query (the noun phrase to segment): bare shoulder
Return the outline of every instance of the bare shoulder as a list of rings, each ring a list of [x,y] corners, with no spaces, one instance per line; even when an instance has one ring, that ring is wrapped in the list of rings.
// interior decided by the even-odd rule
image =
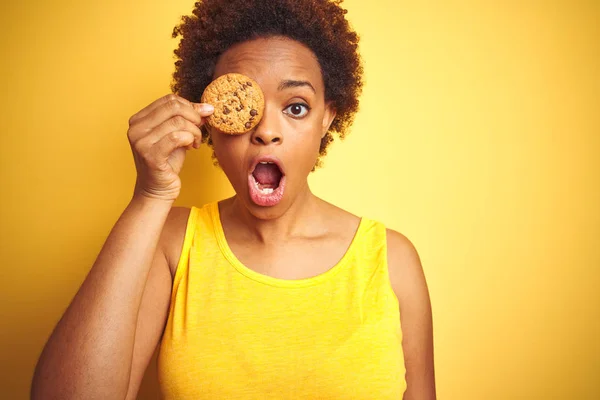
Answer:
[[[333,229],[331,230],[341,233],[343,237],[349,235],[353,236],[360,222],[360,217],[357,216],[339,207],[338,207],[321,199],[323,210],[325,210],[324,215],[327,215],[327,224]]]
[[[416,249],[412,242],[404,235],[392,229],[386,229],[387,240],[388,268],[391,282],[395,293],[402,306],[403,301],[410,297],[414,297],[410,295],[415,293],[416,290],[423,291],[424,288],[427,293],[425,278],[420,258]]]
[[[433,350],[433,330],[431,305],[426,281],[420,259],[414,245],[403,235],[395,231],[387,229],[388,267],[391,283],[399,303],[401,325],[402,329],[402,344],[406,369],[406,375],[407,389],[404,395],[404,399],[435,399],[436,395]]]
[[[161,247],[162,247],[169,265],[172,277],[174,276],[183,246],[187,224],[191,209],[187,207],[172,207],[170,211],[164,226],[161,237]]]

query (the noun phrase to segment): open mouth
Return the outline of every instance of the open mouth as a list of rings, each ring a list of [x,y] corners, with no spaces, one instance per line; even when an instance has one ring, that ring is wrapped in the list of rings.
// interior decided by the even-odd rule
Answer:
[[[281,165],[276,159],[269,157],[258,159],[253,170],[249,176],[249,186],[250,196],[253,202],[260,206],[272,206],[277,204],[282,200],[285,183],[285,176],[280,166]]]

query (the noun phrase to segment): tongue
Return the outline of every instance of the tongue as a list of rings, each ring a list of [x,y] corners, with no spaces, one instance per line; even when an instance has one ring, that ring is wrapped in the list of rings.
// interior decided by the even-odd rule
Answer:
[[[258,183],[264,186],[271,186],[275,187],[278,186],[282,176],[281,172],[278,167],[274,164],[258,164],[255,169],[253,173],[254,177]]]

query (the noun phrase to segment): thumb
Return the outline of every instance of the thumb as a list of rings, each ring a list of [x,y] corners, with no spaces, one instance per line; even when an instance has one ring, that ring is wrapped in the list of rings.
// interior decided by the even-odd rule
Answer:
[[[192,103],[193,108],[202,116],[205,117],[211,115],[214,111],[214,106],[210,104],[206,103]]]

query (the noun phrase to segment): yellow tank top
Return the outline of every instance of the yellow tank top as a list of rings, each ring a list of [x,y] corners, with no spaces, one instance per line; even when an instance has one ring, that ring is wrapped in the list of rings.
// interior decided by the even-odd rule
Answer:
[[[167,400],[238,399],[359,399],[400,400],[406,387],[398,302],[390,283],[387,269],[386,232],[383,224],[363,218],[348,250],[339,263],[323,274],[306,279],[286,280],[263,275],[244,266],[231,251],[224,235],[216,202],[200,208],[192,207],[188,221],[183,248],[174,279],[169,314],[159,351],[158,372],[162,397]]]

